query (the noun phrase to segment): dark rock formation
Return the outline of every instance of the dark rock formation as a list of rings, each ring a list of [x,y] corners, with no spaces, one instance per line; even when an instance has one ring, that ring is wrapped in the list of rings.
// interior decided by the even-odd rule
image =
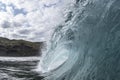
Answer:
[[[21,40],[8,40],[10,39],[0,37],[0,56],[11,56],[18,57],[22,56],[20,57],[31,56],[40,56],[41,54],[41,50],[43,47],[44,43],[42,42],[32,42]]]

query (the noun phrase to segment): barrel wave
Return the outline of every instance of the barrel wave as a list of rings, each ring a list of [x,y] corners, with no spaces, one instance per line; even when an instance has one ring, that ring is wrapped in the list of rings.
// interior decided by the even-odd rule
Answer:
[[[66,19],[63,24],[60,25],[55,29],[50,42],[50,45],[47,52],[43,57],[39,65],[40,70],[41,68],[42,75],[46,76],[45,77],[44,80],[120,80],[120,0],[76,0],[73,7],[68,10],[70,11],[66,14],[68,15]]]

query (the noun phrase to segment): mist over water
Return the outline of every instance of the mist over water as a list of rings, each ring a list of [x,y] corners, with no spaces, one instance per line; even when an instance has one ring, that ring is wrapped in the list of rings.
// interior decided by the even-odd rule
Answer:
[[[74,5],[69,11],[67,14],[68,15],[64,23],[58,26],[55,30],[52,36],[50,43],[51,44],[48,48],[48,50],[41,60],[40,65],[39,63],[39,68],[45,77],[44,79],[47,80],[119,80],[120,78],[120,0],[75,0]]]

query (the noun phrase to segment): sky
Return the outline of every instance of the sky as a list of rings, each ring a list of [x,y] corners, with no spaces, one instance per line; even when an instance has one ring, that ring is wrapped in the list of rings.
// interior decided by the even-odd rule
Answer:
[[[67,11],[66,9],[70,4],[71,6],[72,0],[0,0],[0,37],[5,37],[11,39],[21,39],[25,40],[32,41],[36,42],[49,40],[52,33],[55,27],[60,24],[65,20],[65,15]]]

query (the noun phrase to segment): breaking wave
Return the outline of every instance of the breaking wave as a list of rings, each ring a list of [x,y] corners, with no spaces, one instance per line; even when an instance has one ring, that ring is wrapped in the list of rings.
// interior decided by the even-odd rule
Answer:
[[[119,80],[120,78],[120,0],[76,0],[73,7],[71,8],[67,14],[68,15],[64,23],[58,26],[55,30],[53,34],[50,42],[51,44],[49,47],[47,52],[43,57],[39,65],[39,68],[42,73],[45,77],[44,79],[47,80]]]

